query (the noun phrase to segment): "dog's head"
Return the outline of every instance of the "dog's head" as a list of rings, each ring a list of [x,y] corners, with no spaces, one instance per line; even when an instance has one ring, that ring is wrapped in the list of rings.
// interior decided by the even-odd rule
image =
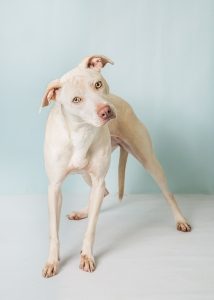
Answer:
[[[111,119],[116,117],[115,108],[104,99],[103,96],[106,92],[106,83],[104,79],[98,70],[89,66],[85,60],[86,66],[81,65],[71,71],[63,76],[60,80],[54,80],[49,84],[45,93],[42,100],[41,107],[48,106],[51,100],[55,101],[61,105],[66,113],[73,117],[78,121],[87,123],[97,127],[101,126],[105,124]]]
[[[108,94],[109,92],[109,87],[105,79],[102,75],[101,73],[101,69],[105,67],[107,63],[114,64],[113,61],[105,56],[101,55],[92,55],[84,58],[78,66],[77,68],[69,72],[62,76],[60,80],[63,82],[68,80],[73,76],[74,70],[79,70],[82,74],[86,73],[90,73],[94,78],[97,78],[97,81],[101,81],[102,82],[102,86],[98,89],[96,91],[97,93],[102,94]],[[90,72],[86,71],[90,70]]]

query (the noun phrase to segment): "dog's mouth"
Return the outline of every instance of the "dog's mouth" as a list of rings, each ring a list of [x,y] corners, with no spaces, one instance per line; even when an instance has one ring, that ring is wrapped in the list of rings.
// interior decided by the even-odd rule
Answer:
[[[116,113],[114,109],[112,107],[112,113],[110,118],[108,119],[110,120],[116,118]]]
[[[109,122],[111,120],[117,117],[116,116],[115,114],[109,117],[104,120],[100,118],[99,117],[99,121],[94,124],[95,127],[99,127],[103,126]]]
[[[111,113],[105,118],[106,119],[100,118],[101,124],[101,126],[105,125],[107,123],[111,120],[115,118],[116,118],[116,114],[112,109]]]

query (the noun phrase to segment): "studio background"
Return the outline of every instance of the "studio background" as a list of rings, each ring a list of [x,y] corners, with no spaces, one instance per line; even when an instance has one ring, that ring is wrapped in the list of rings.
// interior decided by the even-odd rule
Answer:
[[[112,92],[127,100],[149,130],[157,156],[165,170],[171,189],[177,193],[214,193],[214,163],[213,159],[214,147],[214,90],[213,86],[214,78],[214,1],[202,0],[171,1],[167,0],[102,1],[94,0],[54,0],[38,1],[20,0],[0,0],[0,66],[1,106],[0,129],[1,133],[0,178],[0,194],[42,194],[47,192],[47,180],[44,168],[43,155],[43,145],[46,120],[50,109],[45,109],[38,115],[41,98],[47,85],[50,81],[59,77],[77,65],[83,57],[92,54],[102,54],[108,56],[115,62],[114,66],[108,65],[103,71]],[[126,193],[143,193],[158,192],[157,188],[151,177],[147,174],[137,161],[130,156],[128,162],[126,173]],[[70,176],[64,185],[64,191],[77,194],[87,192],[87,187],[79,176]],[[107,179],[107,186],[111,193],[117,192],[117,176],[118,150],[113,156],[110,170]]]

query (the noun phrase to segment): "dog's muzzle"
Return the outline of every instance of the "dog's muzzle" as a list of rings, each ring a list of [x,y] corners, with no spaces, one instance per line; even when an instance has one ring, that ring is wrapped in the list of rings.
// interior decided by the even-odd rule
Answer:
[[[112,108],[108,105],[106,105],[101,108],[100,109],[98,112],[98,116],[99,116],[101,120],[106,121],[107,121],[116,117],[115,113]]]

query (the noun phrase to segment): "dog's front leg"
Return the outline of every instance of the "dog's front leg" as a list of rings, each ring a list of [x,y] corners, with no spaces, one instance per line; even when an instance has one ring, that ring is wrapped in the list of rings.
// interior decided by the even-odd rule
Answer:
[[[50,184],[48,190],[48,195],[49,217],[49,224],[50,238],[49,253],[48,260],[43,270],[43,276],[47,278],[56,275],[57,271],[58,271],[59,261],[59,239],[58,235],[59,227],[60,216],[61,206],[62,197],[61,196],[60,185],[58,184]]]
[[[102,201],[104,196],[105,188],[104,177],[103,179],[97,178],[92,178],[92,187],[90,197],[90,201],[88,219],[88,226],[85,235],[82,248],[80,260],[80,268],[85,271],[88,272],[93,272],[95,269],[95,263],[93,255],[93,246],[95,237],[96,223],[97,225],[98,216]]]

